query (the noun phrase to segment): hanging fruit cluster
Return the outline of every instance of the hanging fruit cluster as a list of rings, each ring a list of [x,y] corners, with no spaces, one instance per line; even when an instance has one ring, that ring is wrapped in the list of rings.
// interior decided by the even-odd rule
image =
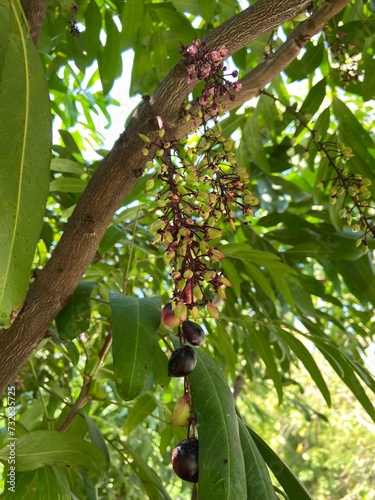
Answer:
[[[203,329],[196,323],[186,319],[178,328],[178,333],[180,341],[180,347],[173,352],[169,360],[168,367],[168,374],[172,377],[184,377],[184,394],[176,403],[171,423],[188,427],[188,436],[175,447],[172,453],[172,465],[174,470],[179,477],[184,480],[196,483],[198,480],[198,460],[199,442],[195,435],[195,424],[196,420],[193,408],[189,381],[187,377],[194,369],[197,363],[197,356],[192,346],[186,345],[186,341],[195,346],[201,345],[205,339],[205,334]]]
[[[204,86],[198,101],[201,109],[193,116],[191,103],[186,105],[184,110],[186,121],[196,117],[202,123],[198,137],[173,141],[166,140],[161,117],[158,143],[139,133],[145,143],[144,154],[148,155],[151,148],[156,146],[157,150],[152,161],[147,162],[147,166],[154,174],[145,187],[149,192],[153,188],[155,179],[162,181],[162,187],[157,194],[158,220],[151,225],[150,230],[156,233],[152,243],[160,243],[165,248],[164,261],[171,269],[171,276],[174,282],[173,299],[164,306],[161,322],[171,328],[177,328],[181,346],[173,352],[168,362],[168,372],[170,377],[184,377],[184,395],[177,401],[172,422],[188,426],[188,437],[174,448],[172,455],[172,464],[177,475],[187,481],[198,482],[198,440],[195,435],[195,418],[188,376],[196,367],[197,359],[195,351],[187,342],[194,346],[200,346],[206,337],[203,329],[195,322],[199,312],[198,307],[206,307],[209,316],[219,319],[218,310],[209,298],[212,292],[225,299],[225,288],[232,285],[215,267],[225,256],[212,242],[224,235],[217,223],[224,221],[235,231],[238,216],[247,218],[253,215],[253,206],[259,202],[248,188],[250,180],[247,169],[236,164],[233,140],[223,137],[218,117],[220,113],[220,99],[226,95],[233,101],[242,84],[236,81],[229,81],[226,77],[237,78],[237,70],[225,75],[227,68],[223,63],[229,54],[225,45],[216,50],[210,51],[204,42],[197,39],[189,46],[181,46],[181,52],[186,70],[186,81],[190,83],[196,80],[203,80]],[[214,120],[214,128],[208,126],[208,122]],[[189,314],[194,321],[188,320]]]

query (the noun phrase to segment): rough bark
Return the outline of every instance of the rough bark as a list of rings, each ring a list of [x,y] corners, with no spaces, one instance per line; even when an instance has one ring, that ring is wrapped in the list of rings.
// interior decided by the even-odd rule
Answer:
[[[99,243],[116,209],[142,173],[146,159],[142,153],[143,143],[138,136],[138,132],[148,135],[151,139],[156,138],[158,129],[156,116],[162,116],[166,129],[166,136],[180,136],[191,130],[192,125],[181,119],[180,110],[192,87],[184,82],[185,71],[182,65],[177,64],[151,98],[144,101],[136,111],[127,128],[117,141],[90,181],[67,225],[66,229],[50,260],[42,271],[38,273],[28,292],[24,306],[11,328],[4,330],[0,336],[0,393],[4,390],[43,338],[56,315],[67,302],[94,256]],[[290,0],[282,2],[282,7],[272,0],[261,0],[211,32],[206,39],[209,47],[214,49],[226,44],[231,54],[247,45],[253,40],[303,11],[310,2],[302,0]],[[324,27],[328,20],[348,4],[350,0],[334,0],[325,2],[310,18],[300,25],[274,56],[265,60],[242,80],[243,90],[237,94],[234,102],[222,100],[226,110],[237,107],[259,93],[266,83],[289,65],[304,44]]]
[[[22,6],[29,25],[29,31],[32,39],[37,46],[39,38],[45,14],[47,4],[47,0],[22,0]]]

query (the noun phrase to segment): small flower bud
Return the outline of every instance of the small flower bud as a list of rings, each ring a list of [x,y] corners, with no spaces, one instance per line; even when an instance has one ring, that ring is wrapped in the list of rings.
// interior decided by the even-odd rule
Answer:
[[[176,306],[174,312],[177,317],[180,321],[185,321],[187,316],[187,308],[185,304],[181,301],[179,301]]]
[[[188,280],[192,278],[194,276],[194,272],[191,270],[189,269],[185,271],[183,277],[184,275],[184,278]]]
[[[208,302],[207,305],[207,311],[209,315],[210,316],[215,319],[218,320],[220,320],[218,309],[210,302]]]
[[[208,237],[210,239],[214,239],[222,237],[223,235],[222,231],[219,229],[210,227],[207,231]]]

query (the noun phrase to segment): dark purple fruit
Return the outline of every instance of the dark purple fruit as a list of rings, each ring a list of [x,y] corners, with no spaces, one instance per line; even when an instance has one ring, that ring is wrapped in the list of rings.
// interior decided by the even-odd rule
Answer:
[[[194,437],[182,441],[173,449],[172,456],[172,465],[175,472],[181,479],[194,483],[198,482],[198,470],[199,448],[199,441]]]
[[[198,324],[188,320],[182,323],[182,331],[183,335],[188,342],[193,345],[198,346],[203,343],[205,339],[205,335],[204,331]]]
[[[197,358],[195,353],[193,349],[189,346],[182,346],[182,347],[174,351],[171,356],[168,363],[168,375],[174,377],[182,377],[188,375],[193,371],[195,367],[197,362]]]

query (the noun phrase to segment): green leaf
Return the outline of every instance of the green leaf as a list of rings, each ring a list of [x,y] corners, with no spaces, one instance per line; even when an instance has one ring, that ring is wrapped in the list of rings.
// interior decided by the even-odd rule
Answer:
[[[243,131],[242,140],[246,146],[248,153],[252,156],[253,160],[260,169],[267,174],[271,174],[269,163],[265,151],[261,136],[259,130],[258,118],[256,114],[255,114],[248,118]]]
[[[349,262],[344,260],[333,263],[334,268],[340,273],[349,289],[363,304],[367,304],[370,301],[375,308],[375,269],[371,260],[370,251],[367,255],[363,255],[358,260]]]
[[[82,193],[86,187],[86,182],[81,179],[73,177],[67,177],[61,176],[54,180],[50,184],[50,191],[53,192],[79,193]]]
[[[63,173],[70,173],[78,175],[83,175],[84,171],[83,165],[71,160],[63,158],[53,158],[51,162],[51,166],[50,167],[52,171]]]
[[[266,332],[259,330],[254,330],[248,333],[250,334],[248,339],[251,343],[259,355],[263,360],[266,366],[268,374],[274,383],[279,399],[279,403],[281,403],[283,398],[283,391],[281,379],[276,363],[274,359],[274,355],[271,349],[269,341],[266,337]]]
[[[99,483],[106,466],[106,461],[102,452],[92,444],[84,440],[72,435],[55,431],[48,431],[42,430],[25,434],[18,438],[16,442],[16,471],[28,471],[38,469],[46,465],[55,465],[80,468],[85,470],[95,484]],[[9,448],[5,447],[0,452],[0,461],[6,465],[9,455]]]
[[[326,79],[324,78],[313,85],[301,107],[300,112],[304,114],[314,115],[318,110],[326,95]]]
[[[250,427],[246,426],[263,458],[279,482],[290,499],[307,500],[313,500],[308,491],[293,472],[262,439],[259,435],[254,432]]]
[[[108,448],[104,437],[100,429],[93,419],[88,416],[84,411],[82,416],[84,416],[89,433],[90,439],[93,445],[97,448],[102,451],[106,461],[106,471],[108,470],[110,463],[110,458]]]
[[[172,500],[155,471],[148,466],[139,453],[126,442],[121,442],[122,446],[126,454],[133,458],[127,463],[131,466],[141,482],[142,485],[149,498],[155,500]]]
[[[114,245],[116,243],[124,237],[124,230],[121,226],[113,225],[108,227],[100,243],[98,248],[98,252],[102,255],[109,251]]]
[[[310,374],[312,378],[321,392],[323,396],[326,401],[328,406],[331,406],[331,399],[329,390],[323,377],[321,372],[314,359],[308,350],[303,343],[298,340],[295,336],[285,330],[282,328],[278,330],[278,334],[283,337],[297,357],[304,365]]]
[[[370,61],[366,68],[365,74],[362,86],[362,92],[364,100],[365,101],[367,101],[374,98],[375,96],[375,60],[371,60],[373,61]]]
[[[65,145],[66,150],[69,154],[73,155],[77,155],[81,158],[81,153],[80,149],[77,144],[77,143],[72,134],[68,131],[64,129],[59,129],[59,133]]]
[[[127,401],[136,398],[143,388],[150,372],[157,345],[157,331],[160,325],[161,311],[161,301],[160,297],[143,298],[129,297],[111,290],[110,295],[110,302],[112,310],[112,318],[113,340],[112,348],[116,386],[121,397]]]
[[[136,35],[143,20],[144,10],[144,2],[137,0],[127,0],[122,11],[121,22],[122,26],[121,41],[121,45],[124,50],[131,48],[134,42]]]
[[[352,368],[350,362],[346,359],[346,355],[342,353],[334,346],[330,345],[326,342],[315,338],[314,340],[318,348],[342,380],[352,392],[362,406],[371,418],[375,421],[375,407],[368,397]]]
[[[241,451],[241,445],[233,395],[230,390],[225,378],[220,369],[211,359],[208,355],[201,351],[196,350],[198,361],[196,368],[189,376],[192,392],[193,404],[199,426],[199,495],[202,500],[216,499],[225,500],[241,500],[248,498],[246,488],[246,474],[243,455]]]
[[[374,148],[374,143],[371,137],[346,104],[337,98],[335,98],[333,102],[333,110],[335,115],[339,122],[339,127],[340,137],[344,144],[352,149],[354,155],[348,163],[353,165],[357,172],[366,177],[373,178],[373,168],[374,160],[369,151]]]
[[[120,35],[116,23],[114,22],[113,15],[106,9],[105,14],[106,38],[106,42],[102,52],[98,59],[98,64],[104,96],[108,94],[114,84],[114,80],[121,74],[122,68],[122,62],[120,50]]]
[[[145,394],[140,396],[135,403],[133,408],[129,409],[129,412],[125,422],[124,431],[125,435],[129,435],[143,420],[153,412],[157,405],[155,399],[151,394]],[[167,366],[166,364],[164,368]]]
[[[207,23],[212,22],[212,18],[214,17],[216,9],[216,4],[215,0],[198,0],[199,9],[203,18]]]
[[[177,11],[170,3],[165,2],[161,4],[153,4],[156,13],[161,22],[166,26],[173,32],[179,34],[180,42],[188,44],[192,42],[195,37],[196,39],[197,33],[189,21],[186,16]]]
[[[250,262],[246,261],[245,264],[246,269],[249,275],[262,289],[266,296],[271,300],[275,302],[276,298],[269,279],[268,280],[266,276],[263,271]]]
[[[184,15],[185,12],[188,12],[194,15],[199,15],[200,13],[198,4],[198,0],[172,0],[173,5],[180,13]]]
[[[51,140],[51,119],[47,84],[41,60],[36,48],[27,32],[18,3],[14,1],[0,3],[0,30],[2,41],[0,45],[0,136],[1,170],[0,197],[1,201],[0,226],[0,233],[2,237],[0,248],[0,324],[9,325],[9,319],[12,311],[22,307],[29,281],[29,274],[43,222],[44,211],[48,193]]]
[[[69,484],[65,474],[61,467],[52,467],[46,466],[36,471],[20,472],[16,472],[16,486],[14,492],[9,488],[4,491],[1,497],[4,500],[18,500],[22,499],[38,500],[43,499],[58,500],[69,500],[72,498]],[[4,476],[10,471],[4,467]]]
[[[155,381],[159,383],[161,387],[167,387],[171,379],[168,375],[168,371],[164,368],[168,365],[168,358],[164,351],[161,348],[159,344],[157,344],[155,355],[153,360],[152,371]]]
[[[167,51],[163,30],[159,29],[155,26],[154,32],[152,36],[152,43],[154,54],[154,61],[157,73],[159,78],[163,78],[167,74],[169,67]]]
[[[92,63],[94,59],[97,59],[100,52],[100,31],[102,27],[102,16],[99,8],[95,0],[90,0],[90,1],[85,12],[85,47],[87,55],[87,64],[88,66]]]
[[[233,287],[235,293],[239,298],[241,295],[241,283],[239,275],[235,267],[229,259],[224,259],[222,263],[222,265],[224,272],[225,277],[230,281]]]
[[[247,429],[241,418],[237,417],[238,419],[241,444],[244,457],[247,483],[247,498],[251,498],[265,500],[277,500],[277,498],[269,474],[268,470],[263,458],[258,449],[253,439]]]
[[[90,326],[91,304],[91,292],[98,286],[98,282],[88,282],[82,281],[77,287],[72,296],[71,300],[59,313],[56,318],[56,323],[60,337],[66,340],[71,340],[77,337],[81,333],[87,330]]]

